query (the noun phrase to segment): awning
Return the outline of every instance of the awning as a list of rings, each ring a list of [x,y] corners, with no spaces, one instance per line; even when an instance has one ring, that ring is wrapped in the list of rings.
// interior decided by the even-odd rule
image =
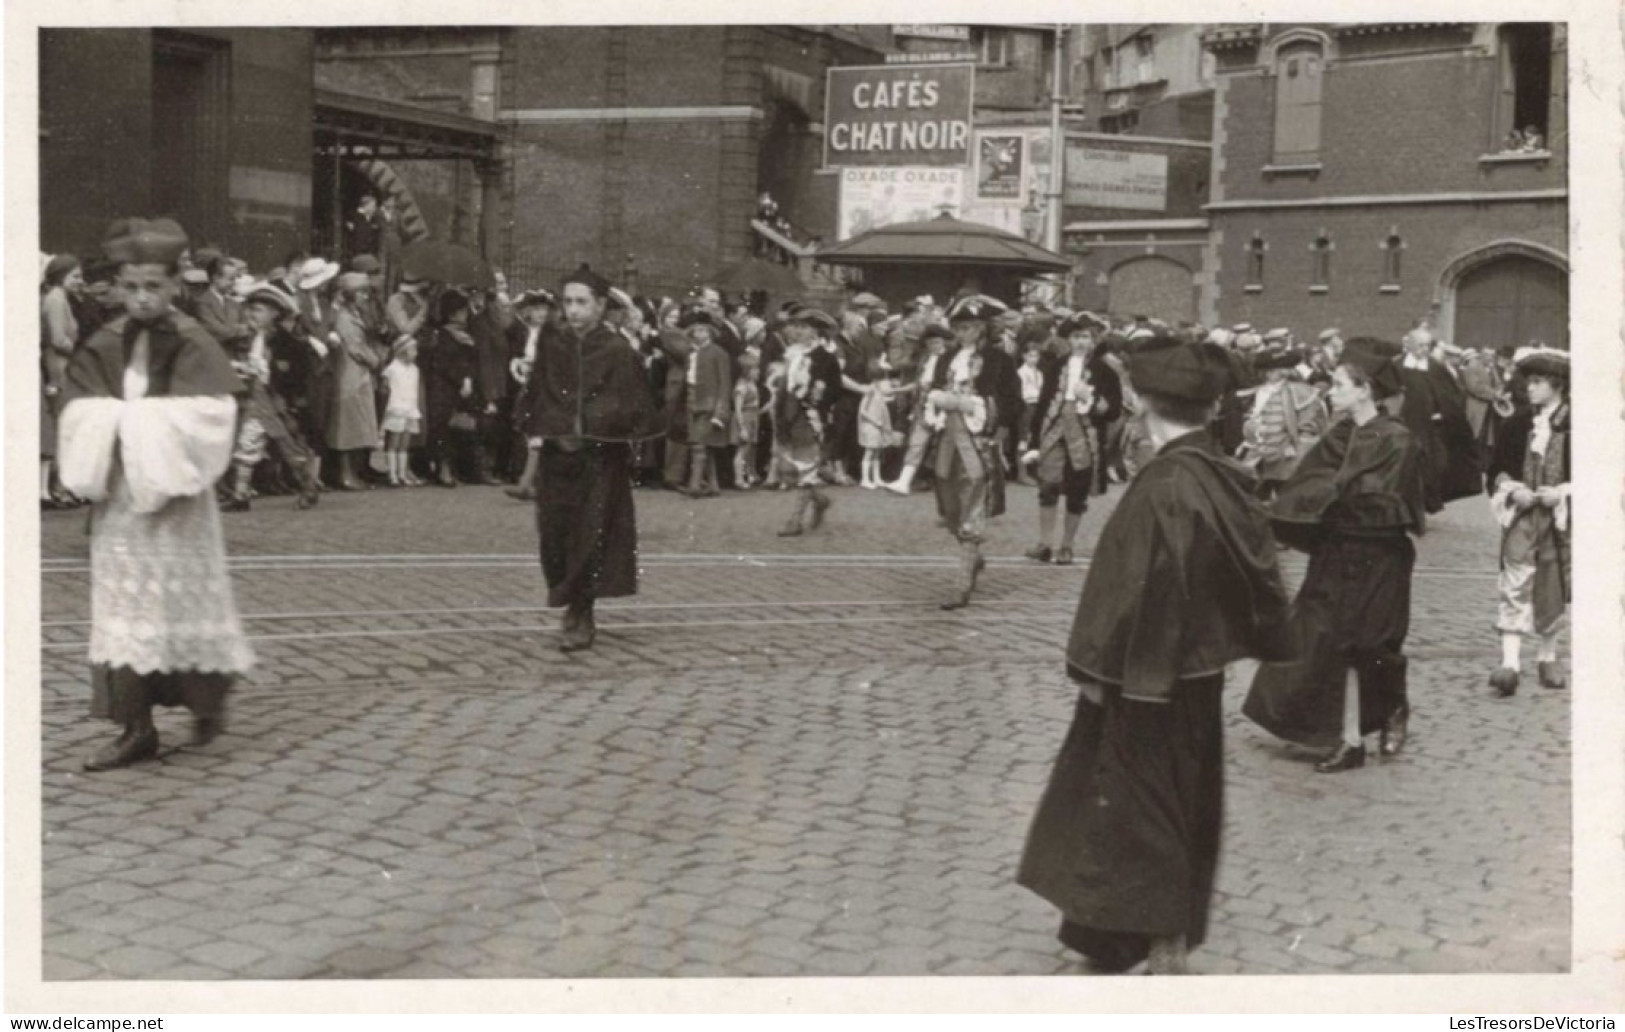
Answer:
[[[494,160],[501,134],[496,124],[461,114],[437,111],[399,102],[327,90],[315,90],[314,123],[318,149],[337,149],[345,156],[367,155],[392,160],[415,159],[455,159]]]

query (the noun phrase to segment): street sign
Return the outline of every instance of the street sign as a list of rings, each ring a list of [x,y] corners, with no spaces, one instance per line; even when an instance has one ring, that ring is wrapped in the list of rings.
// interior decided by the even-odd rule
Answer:
[[[828,69],[825,112],[825,167],[876,167],[899,166],[969,167],[971,156],[971,115],[974,90],[974,65],[969,63],[835,67]]]
[[[969,38],[969,27],[965,25],[923,24],[893,24],[893,35],[962,42],[967,42]]]

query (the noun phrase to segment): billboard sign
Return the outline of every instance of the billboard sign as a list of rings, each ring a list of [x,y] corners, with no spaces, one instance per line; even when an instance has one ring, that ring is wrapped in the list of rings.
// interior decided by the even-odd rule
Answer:
[[[1167,206],[1168,155],[1102,149],[1087,147],[1068,147],[1065,166],[1065,203],[1069,206],[1150,211],[1165,211]]]
[[[825,167],[968,167],[971,160],[971,118],[975,65],[968,63],[829,67],[824,121]]]
[[[970,37],[968,25],[925,24],[894,24],[893,35],[961,42],[968,42]]]
[[[839,198],[838,240],[843,240],[870,230],[897,223],[931,219],[945,211],[956,217],[960,214],[964,188],[964,170],[955,168],[849,168],[841,171]]]

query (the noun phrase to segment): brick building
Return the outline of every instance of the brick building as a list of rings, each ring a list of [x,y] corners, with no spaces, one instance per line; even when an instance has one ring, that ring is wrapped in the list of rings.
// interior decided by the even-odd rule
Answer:
[[[508,28],[319,29],[318,84],[325,89],[405,103],[486,123],[499,139],[490,156],[383,164],[409,191],[431,235],[471,244],[523,283],[553,282],[583,261],[646,292],[680,292],[756,249],[751,221],[760,192],[769,191],[801,238],[834,237],[836,177],[820,174],[824,70],[834,64],[878,63],[880,46],[870,30],[836,26],[525,26]],[[346,204],[359,186],[340,190]]]
[[[1213,29],[1205,43],[1217,60],[1210,232],[1203,264],[1212,280],[1202,295],[1202,321],[1287,326],[1306,334],[1335,323],[1348,332],[1398,337],[1420,317],[1432,316],[1445,339],[1471,347],[1522,344],[1533,338],[1568,346],[1566,36],[1562,25],[1510,24],[1385,24],[1232,26]],[[1534,129],[1537,141],[1510,140],[1512,128]]]
[[[168,214],[180,220],[196,242],[218,242],[264,269],[307,240],[311,222],[313,62],[312,32],[300,29],[190,29],[43,29],[40,33],[40,166],[41,248],[52,253],[93,254],[112,219],[134,215]]]

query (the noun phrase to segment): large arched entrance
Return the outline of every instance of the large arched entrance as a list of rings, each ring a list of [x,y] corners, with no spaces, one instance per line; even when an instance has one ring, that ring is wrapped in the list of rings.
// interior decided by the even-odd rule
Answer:
[[[1558,257],[1528,246],[1503,245],[1454,264],[1447,274],[1446,287],[1450,301],[1444,328],[1444,337],[1458,346],[1480,348],[1518,347],[1537,339],[1555,347],[1568,349],[1568,272]]]
[[[1108,285],[1108,308],[1113,314],[1125,316],[1142,314],[1172,323],[1195,318],[1196,296],[1194,276],[1189,268],[1173,260],[1157,256],[1148,256],[1131,259],[1116,266],[1110,271]]]

